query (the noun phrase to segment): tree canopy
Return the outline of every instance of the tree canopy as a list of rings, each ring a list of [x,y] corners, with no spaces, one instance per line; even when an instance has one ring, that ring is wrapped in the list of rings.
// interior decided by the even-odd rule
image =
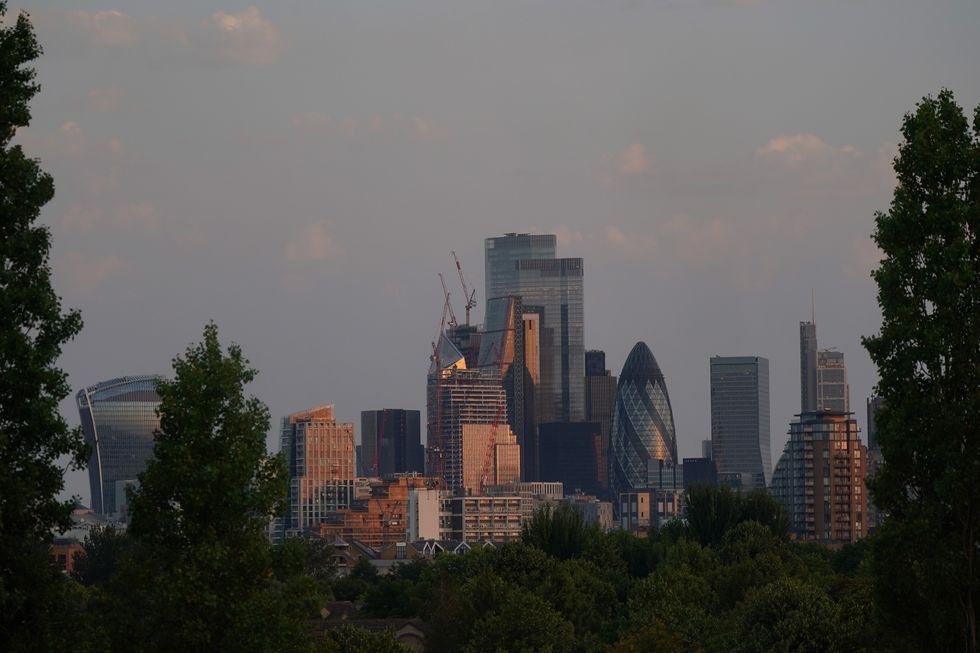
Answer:
[[[59,298],[52,287],[48,260],[51,243],[49,228],[37,223],[42,207],[54,197],[53,179],[18,145],[10,144],[17,130],[30,123],[30,102],[39,90],[32,62],[42,53],[27,15],[22,13],[13,21],[6,21],[6,2],[0,2],[0,535],[0,650],[56,648],[51,639],[63,636],[64,626],[58,622],[65,612],[57,609],[64,581],[48,565],[48,550],[53,530],[67,530],[75,501],[56,498],[64,487],[61,457],[68,456],[70,465],[80,469],[88,456],[79,429],[70,429],[58,411],[58,403],[70,393],[66,375],[56,364],[63,345],[78,333],[82,324],[78,311],[62,312]]]
[[[894,165],[897,183],[889,210],[877,214],[874,238],[884,256],[874,273],[882,315],[881,331],[864,342],[879,371],[878,393],[885,401],[876,417],[877,439],[885,462],[871,484],[875,506],[889,514],[875,545],[880,602],[894,629],[926,647],[977,649],[977,604],[980,587],[980,352],[980,106],[974,114],[972,125],[948,89],[924,99],[902,121],[902,142]]]

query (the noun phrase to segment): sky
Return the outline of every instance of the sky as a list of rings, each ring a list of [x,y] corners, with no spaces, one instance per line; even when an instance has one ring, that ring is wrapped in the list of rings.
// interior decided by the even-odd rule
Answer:
[[[41,214],[53,235],[51,269],[64,306],[80,308],[86,325],[59,360],[75,390],[115,376],[170,372],[172,362],[214,319],[224,341],[236,341],[260,373],[250,390],[271,409],[270,449],[282,415],[329,403],[359,430],[359,411],[387,407],[424,409],[426,370],[443,303],[437,272],[446,273],[459,315],[463,305],[450,251],[456,250],[483,313],[483,238],[514,231],[558,234],[560,256],[584,257],[586,348],[604,350],[616,375],[636,340],[647,342],[664,372],[674,411],[680,456],[695,456],[710,433],[709,356],[758,355],[770,360],[773,464],[779,457],[791,417],[799,411],[799,321],[809,319],[813,289],[819,345],[844,351],[858,422],[877,377],[860,337],[876,332],[880,319],[871,272],[880,255],[871,239],[875,211],[888,208],[902,117],[924,96],[948,86],[969,112],[980,103],[980,4],[972,0],[547,0],[263,2],[33,2],[30,12],[45,53],[36,63],[42,90],[33,103],[33,122],[17,139],[55,177],[56,197]],[[67,473],[65,494],[89,499],[87,475]],[[79,422],[71,396],[60,407],[71,425]]]

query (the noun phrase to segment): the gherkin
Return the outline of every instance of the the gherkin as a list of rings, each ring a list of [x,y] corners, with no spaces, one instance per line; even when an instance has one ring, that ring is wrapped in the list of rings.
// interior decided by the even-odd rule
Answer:
[[[671,406],[663,374],[648,346],[643,342],[638,342],[628,356],[619,379],[616,396],[609,452],[610,468],[610,482],[614,498],[620,493],[635,488],[647,487],[649,477],[655,476],[661,465],[675,465],[678,461],[675,429]]]

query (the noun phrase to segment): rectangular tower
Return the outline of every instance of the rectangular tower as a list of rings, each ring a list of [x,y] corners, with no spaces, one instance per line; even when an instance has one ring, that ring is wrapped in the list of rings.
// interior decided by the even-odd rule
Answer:
[[[328,513],[349,507],[354,497],[355,467],[355,448],[352,423],[337,423],[334,417],[334,405],[326,405],[314,409],[293,414],[281,419],[280,448],[287,461],[289,479],[287,516],[279,525],[277,538],[293,533],[298,534],[318,526]]]
[[[585,402],[586,416],[586,421],[599,423],[601,435],[599,484],[603,488],[608,488],[608,451],[611,432],[615,398],[618,378],[605,368],[605,352],[598,350],[591,350],[586,352]]]
[[[410,472],[424,473],[424,449],[420,437],[420,412],[416,410],[392,409],[361,411],[361,424],[360,469],[363,476],[387,477],[396,474]]]
[[[853,543],[868,534],[868,499],[865,485],[867,458],[867,449],[860,440],[857,422],[848,413],[829,411],[804,413],[790,424],[789,438],[774,474],[772,492],[785,508],[790,519],[790,530],[800,538],[833,545]]]
[[[817,343],[815,322],[800,322],[800,362],[801,384],[801,411],[804,412],[816,410],[817,404],[817,378],[816,374],[817,358]]]
[[[816,374],[817,378],[817,393],[816,410],[826,410],[849,413],[849,387],[847,377],[847,371],[842,352],[830,350],[819,350],[817,354]]]
[[[711,456],[720,475],[740,473],[744,484],[762,488],[767,486],[771,478],[769,376],[769,362],[765,357],[714,357],[710,358],[711,416]]]

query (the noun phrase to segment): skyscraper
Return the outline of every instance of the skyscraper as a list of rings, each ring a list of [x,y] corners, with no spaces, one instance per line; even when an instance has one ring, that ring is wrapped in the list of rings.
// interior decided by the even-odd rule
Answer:
[[[153,432],[160,427],[156,411],[161,401],[155,389],[163,377],[147,375],[116,378],[87,387],[77,393],[76,397],[85,441],[92,447],[88,466],[93,512],[105,515],[118,515],[124,512],[126,504],[125,486],[135,482],[153,453],[154,441]]]
[[[678,465],[676,437],[671,406],[664,377],[652,353],[645,343],[639,341],[631,351],[624,365],[617,388],[610,445],[610,484],[614,498],[632,489],[645,487],[660,477],[663,467]]]
[[[416,410],[392,409],[361,411],[361,440],[359,466],[359,475],[384,477],[407,472],[424,473],[424,449],[420,437],[420,413]]]
[[[487,281],[487,299],[508,295],[521,297],[524,314],[535,313],[540,316],[540,383],[537,393],[535,411],[538,422],[582,421],[585,415],[584,398],[583,262],[581,258],[555,258],[556,237],[552,235],[508,234],[502,237],[488,238],[485,242]]]
[[[438,345],[439,358],[430,365],[427,386],[427,407],[429,418],[428,441],[430,457],[427,474],[442,477],[448,489],[478,492],[484,480],[489,484],[518,480],[520,468],[520,447],[507,422],[506,399],[501,377],[495,369],[468,369],[464,357],[443,334]]]
[[[286,517],[277,523],[276,540],[293,533],[298,534],[317,526],[330,512],[349,507],[354,497],[355,467],[355,449],[352,423],[340,423],[335,420],[333,405],[325,405],[314,409],[293,414],[281,419],[280,448],[287,461],[289,479]]]
[[[817,377],[816,373],[817,359],[817,343],[815,322],[800,322],[800,354],[801,390],[801,412],[814,411],[817,407]]]
[[[839,411],[815,411],[803,413],[790,424],[789,439],[773,474],[772,493],[785,507],[790,521],[790,530],[800,538],[830,544],[852,543],[868,534],[868,507],[865,487],[867,450],[860,440],[857,422],[847,414]]]
[[[849,387],[847,379],[847,371],[842,352],[830,350],[819,350],[817,354],[816,374],[817,378],[817,410],[825,410],[849,413]]]
[[[525,446],[525,424],[533,419],[533,415],[527,415],[526,388],[531,385],[526,367],[525,348],[525,332],[521,297],[505,296],[492,299],[487,302],[484,330],[478,360],[478,368],[496,372],[502,378],[507,404],[507,420],[520,445]]]
[[[768,359],[761,357],[725,357],[717,356],[710,359],[710,375],[712,456],[719,474],[741,473],[743,484],[765,489],[771,479],[769,373]]]
[[[597,350],[586,351],[586,375],[585,382],[586,398],[585,405],[587,422],[598,422],[600,426],[601,438],[599,474],[599,483],[602,488],[608,488],[608,453],[613,417],[613,412],[618,378],[605,368],[605,352]]]
[[[876,421],[876,413],[884,404],[883,398],[879,396],[873,396],[868,398],[866,402],[867,420],[867,446],[869,450],[877,448],[877,443],[876,436],[877,432]]]

